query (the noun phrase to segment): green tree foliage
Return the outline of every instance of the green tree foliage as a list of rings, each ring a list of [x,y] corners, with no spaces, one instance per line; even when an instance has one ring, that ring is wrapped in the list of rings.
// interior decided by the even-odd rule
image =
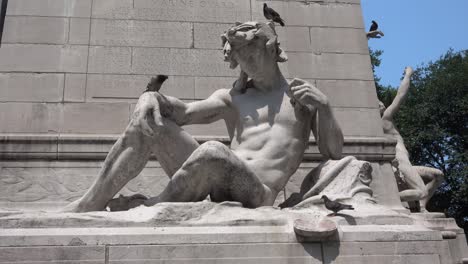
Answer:
[[[468,50],[456,52],[450,49],[447,53],[434,62],[418,67],[413,75],[410,89],[407,100],[403,105],[395,118],[395,123],[404,139],[406,146],[410,153],[411,162],[416,165],[423,165],[437,168],[445,173],[445,181],[433,197],[427,206],[428,210],[444,212],[449,216],[455,218],[460,226],[468,233],[468,118]],[[386,106],[392,101],[397,90],[390,87],[383,87],[376,83],[379,98]]]

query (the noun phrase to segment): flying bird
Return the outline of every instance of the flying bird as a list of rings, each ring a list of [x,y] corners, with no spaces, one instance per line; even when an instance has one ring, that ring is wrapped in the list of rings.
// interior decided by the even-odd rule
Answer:
[[[157,75],[157,76],[150,79],[152,80],[148,83],[147,88],[145,91],[146,92],[158,92],[161,88],[162,84],[168,79],[168,76],[166,75]]]
[[[343,204],[340,203],[335,201],[330,200],[326,195],[324,195],[320,198],[324,200],[324,203],[327,210],[333,211],[333,215],[336,215],[336,213],[342,210],[354,210],[354,209],[351,205]]]
[[[279,24],[284,27],[285,26],[284,21],[277,12],[273,9],[269,7],[268,7],[266,3],[264,3],[263,11],[264,15],[267,20],[271,20]]]
[[[372,25],[370,27],[369,32],[375,31],[378,30],[378,23],[376,21],[372,20]]]

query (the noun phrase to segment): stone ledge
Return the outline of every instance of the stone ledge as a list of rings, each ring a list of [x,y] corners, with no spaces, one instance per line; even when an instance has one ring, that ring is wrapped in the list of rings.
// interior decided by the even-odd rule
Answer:
[[[103,160],[119,135],[107,135],[103,134],[99,135],[85,134],[78,135],[74,134],[0,134],[0,160],[28,160],[32,159],[49,160]],[[396,142],[384,137],[346,137],[344,146],[343,155],[351,155],[363,160],[380,161],[385,161],[392,160],[394,157]],[[320,154],[315,140],[311,139],[305,153],[304,161],[319,161],[323,159],[322,155]],[[229,145],[229,138],[218,136],[195,137],[201,143],[211,140],[219,141]]]

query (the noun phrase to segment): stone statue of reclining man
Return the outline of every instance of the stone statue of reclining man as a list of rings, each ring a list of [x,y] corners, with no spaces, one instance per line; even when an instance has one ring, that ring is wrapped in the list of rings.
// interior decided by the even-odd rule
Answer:
[[[231,69],[240,64],[242,75],[250,77],[244,89],[219,89],[205,100],[189,103],[155,92],[146,92],[139,99],[130,123],[110,151],[96,180],[83,197],[67,206],[64,211],[79,212],[102,210],[106,205],[124,185],[139,174],[153,153],[170,179],[168,186],[158,195],[143,202],[148,206],[163,202],[191,202],[204,200],[209,194],[213,202],[236,201],[249,208],[273,205],[276,198],[300,164],[312,130],[321,153],[327,159],[341,159],[343,137],[326,96],[311,84],[299,79],[288,83],[280,71],[277,63],[287,60],[276,39],[277,35],[272,24],[248,22],[230,28],[223,36],[225,59],[231,63]],[[219,142],[211,141],[199,145],[196,140],[182,129],[182,125],[211,123],[221,119],[225,121],[231,140],[230,148]]]

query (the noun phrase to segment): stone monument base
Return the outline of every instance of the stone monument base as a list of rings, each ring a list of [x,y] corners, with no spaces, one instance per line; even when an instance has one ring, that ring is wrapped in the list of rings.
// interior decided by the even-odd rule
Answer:
[[[95,212],[82,214],[41,212],[22,214],[3,212],[0,217],[0,263],[208,263],[290,263],[377,263],[382,264],[406,263],[443,264],[462,263],[468,252],[464,232],[455,225],[453,220],[434,214],[407,215],[383,209],[377,212],[370,206],[354,205],[357,211],[346,211],[334,217],[326,216],[326,210],[299,210],[265,207],[253,210],[243,208],[235,203],[218,204],[207,202],[179,204],[162,204],[152,207],[140,207],[124,212]],[[326,236],[311,232],[298,232],[298,228],[309,226],[314,231],[314,222],[327,221],[335,224],[335,231]]]

